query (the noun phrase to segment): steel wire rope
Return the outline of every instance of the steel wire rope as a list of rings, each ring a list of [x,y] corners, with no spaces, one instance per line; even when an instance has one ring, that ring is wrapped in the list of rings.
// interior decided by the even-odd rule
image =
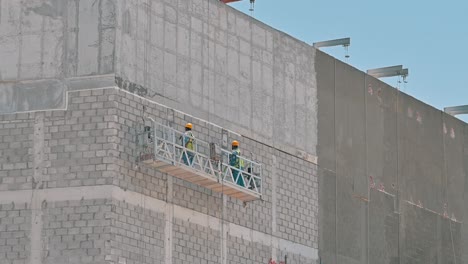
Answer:
[[[224,217],[225,212],[224,211],[225,204],[224,201],[226,198],[224,192],[224,180],[222,179],[222,163],[221,161],[220,168],[220,175],[217,177],[220,177],[221,175],[221,180],[220,178],[222,188],[221,191],[221,236],[220,238],[221,242],[221,264],[223,264],[226,252],[224,252],[224,238],[225,234],[224,225],[225,218]],[[226,203],[227,205],[227,201],[226,199]]]

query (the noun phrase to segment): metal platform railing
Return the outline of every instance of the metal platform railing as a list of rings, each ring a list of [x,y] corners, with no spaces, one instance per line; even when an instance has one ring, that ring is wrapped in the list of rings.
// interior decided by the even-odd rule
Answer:
[[[157,167],[156,163],[163,163],[181,168],[187,171],[226,185],[256,197],[260,199],[262,192],[262,165],[259,163],[242,156],[238,156],[239,160],[239,164],[243,164],[245,167],[237,168],[229,164],[232,153],[215,145],[196,138],[196,131],[193,132],[194,137],[190,137],[181,132],[170,127],[153,121],[152,127],[145,127],[145,130],[137,135],[138,154],[137,161]],[[184,136],[193,139],[193,150],[183,146],[183,140]]]

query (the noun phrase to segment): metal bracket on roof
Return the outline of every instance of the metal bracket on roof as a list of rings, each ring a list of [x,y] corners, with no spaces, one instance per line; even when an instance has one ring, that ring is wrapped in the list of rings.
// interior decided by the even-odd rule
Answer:
[[[394,66],[379,68],[367,70],[367,74],[368,74],[376,78],[390,77],[397,76],[401,76],[404,78],[408,77],[409,71],[406,67],[404,70],[402,65],[396,65],[398,66]]]
[[[350,45],[350,38],[340,38],[342,39],[337,39],[325,41],[313,43],[313,46],[316,48],[324,47],[337,46],[345,46],[345,47]]]
[[[444,108],[444,112],[453,116],[458,115],[464,114],[468,114],[468,105],[461,105],[463,106],[446,107]]]
[[[337,46],[343,46],[345,49],[345,57],[347,60],[350,56],[349,54],[350,38],[340,38],[342,39],[337,39],[319,42],[313,43],[313,46],[316,48],[324,47]]]

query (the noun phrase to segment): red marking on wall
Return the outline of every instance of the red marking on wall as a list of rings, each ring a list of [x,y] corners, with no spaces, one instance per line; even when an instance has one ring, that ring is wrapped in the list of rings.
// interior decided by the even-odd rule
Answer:
[[[422,118],[421,114],[418,112],[416,112],[416,119],[418,123],[422,124],[423,119]]]
[[[368,93],[371,95],[373,95],[373,89],[370,83],[368,86]]]
[[[452,212],[452,215],[451,220],[455,222],[457,222],[457,219],[456,219],[454,214]]]
[[[385,192],[385,188],[383,184],[384,183],[380,183],[378,190],[384,192]]]
[[[443,123],[443,133],[446,134],[447,134],[448,131],[445,123]]]
[[[382,95],[382,90],[380,87],[377,91],[377,97],[380,103],[382,102],[381,93]]]
[[[455,137],[455,132],[454,128],[451,128],[450,136],[453,140],[456,136]]]
[[[375,187],[375,183],[372,175],[371,177],[370,175],[369,180],[370,185],[369,185],[371,189],[374,189]]]

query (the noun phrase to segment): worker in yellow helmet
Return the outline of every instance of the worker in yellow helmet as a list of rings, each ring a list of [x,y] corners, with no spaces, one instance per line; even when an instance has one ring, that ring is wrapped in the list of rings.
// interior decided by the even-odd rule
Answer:
[[[245,181],[242,172],[244,168],[244,160],[240,158],[241,153],[239,147],[239,142],[235,140],[233,141],[232,142],[232,152],[229,156],[229,160],[234,180],[237,184],[243,187],[245,187]]]
[[[195,142],[192,130],[193,126],[192,123],[187,123],[185,126],[185,131],[183,135],[184,136],[181,136],[182,141],[182,145],[186,148],[184,149],[183,150],[183,162],[188,166],[193,166],[194,152],[191,151],[196,150],[194,146]]]

